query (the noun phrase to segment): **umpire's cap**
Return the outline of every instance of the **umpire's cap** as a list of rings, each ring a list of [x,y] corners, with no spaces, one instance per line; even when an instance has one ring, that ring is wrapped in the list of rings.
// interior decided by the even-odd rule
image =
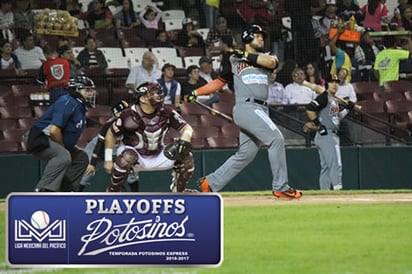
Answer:
[[[252,24],[254,25],[247,26],[243,31],[241,35],[241,39],[244,44],[247,44],[252,42],[256,33],[258,33],[262,34],[264,38],[268,35],[267,34],[262,28],[262,27],[256,24]]]

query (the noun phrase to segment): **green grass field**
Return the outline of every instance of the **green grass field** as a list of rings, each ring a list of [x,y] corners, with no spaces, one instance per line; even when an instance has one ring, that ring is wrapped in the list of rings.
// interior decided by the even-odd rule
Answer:
[[[5,262],[5,231],[1,230],[0,255],[0,273],[162,273],[180,273],[184,274],[195,273],[258,273],[288,273],[320,274],[324,273],[361,274],[367,273],[374,274],[412,274],[412,203],[378,203],[370,204],[344,203],[308,204],[292,201],[288,204],[274,202],[272,206],[226,206],[224,210],[224,262],[219,268],[154,268],[148,269],[138,268],[108,269],[10,269]],[[0,213],[1,227],[5,227],[4,211]]]

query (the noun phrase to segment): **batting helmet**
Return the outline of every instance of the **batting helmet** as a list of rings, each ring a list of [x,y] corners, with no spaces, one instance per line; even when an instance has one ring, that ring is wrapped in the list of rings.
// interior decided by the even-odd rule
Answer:
[[[266,32],[258,25],[254,24],[249,26],[244,29],[241,35],[241,39],[244,44],[247,44],[252,42],[256,33],[258,33],[262,34],[265,39],[266,35]]]

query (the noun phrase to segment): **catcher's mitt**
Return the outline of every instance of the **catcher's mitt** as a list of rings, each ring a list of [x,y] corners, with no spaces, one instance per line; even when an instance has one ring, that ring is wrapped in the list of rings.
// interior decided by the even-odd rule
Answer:
[[[164,154],[168,159],[177,161],[178,160],[182,160],[190,153],[191,149],[191,143],[188,142],[183,140],[177,140],[165,147],[164,152]]]
[[[318,130],[318,126],[316,126],[314,122],[310,121],[308,122],[306,122],[303,127],[303,132],[307,133],[309,132],[316,131]]]

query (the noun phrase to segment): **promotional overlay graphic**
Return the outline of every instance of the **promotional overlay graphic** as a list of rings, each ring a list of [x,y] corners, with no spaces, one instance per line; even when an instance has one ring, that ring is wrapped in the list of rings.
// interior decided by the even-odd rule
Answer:
[[[11,193],[7,198],[6,259],[11,267],[93,267],[106,266],[132,267],[165,266],[218,267],[223,261],[223,208],[222,199],[219,194],[193,193],[182,194],[168,193],[151,193],[127,195],[120,193],[69,193]]]

